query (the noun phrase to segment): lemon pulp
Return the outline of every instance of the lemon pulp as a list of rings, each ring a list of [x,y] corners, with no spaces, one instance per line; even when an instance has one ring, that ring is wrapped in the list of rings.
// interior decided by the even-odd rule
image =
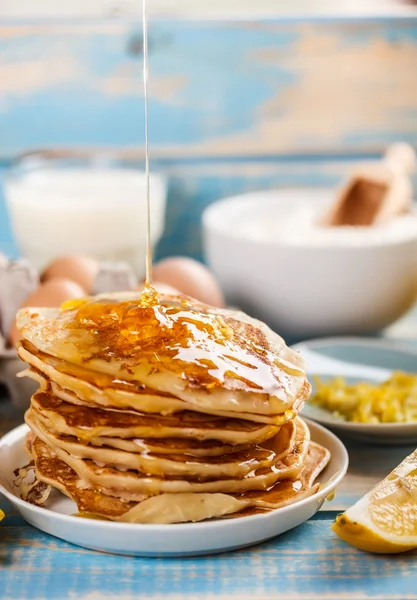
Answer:
[[[338,516],[332,528],[340,537],[350,544],[361,550],[377,553],[398,553],[417,548],[417,449],[407,458],[372,490],[344,513]]]

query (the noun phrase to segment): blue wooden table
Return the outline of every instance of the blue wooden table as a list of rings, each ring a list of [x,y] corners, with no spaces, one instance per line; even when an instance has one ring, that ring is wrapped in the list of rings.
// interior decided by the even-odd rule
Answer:
[[[326,511],[289,533],[257,547],[227,554],[204,558],[184,559],[142,559],[99,554],[72,546],[37,531],[12,514],[8,516],[0,529],[0,598],[11,599],[82,599],[97,600],[115,598],[122,600],[141,598],[151,600],[213,600],[302,600],[380,599],[403,600],[416,598],[417,561],[416,553],[393,557],[366,556],[344,544],[328,531],[335,513]]]

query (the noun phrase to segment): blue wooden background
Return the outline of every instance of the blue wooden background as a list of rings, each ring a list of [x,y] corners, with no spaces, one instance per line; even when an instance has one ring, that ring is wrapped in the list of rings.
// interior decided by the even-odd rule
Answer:
[[[417,59],[417,19],[288,21],[154,22],[150,24],[150,101],[149,115],[150,137],[154,156],[183,157],[278,155],[381,151],[387,143],[400,137],[413,143],[417,141],[417,79],[414,72]],[[30,148],[61,145],[142,145],[144,136],[142,92],[140,23],[0,24],[0,153],[7,157]]]
[[[402,138],[417,146],[417,18],[367,19],[268,20],[266,21],[157,21],[150,23],[150,136],[152,165],[170,176],[166,232],[157,251],[158,257],[179,253],[201,258],[200,216],[204,207],[217,198],[242,191],[263,188],[312,185],[337,185],[356,161],[380,155],[388,143]],[[143,156],[143,94],[141,70],[141,23],[110,21],[66,23],[0,23],[0,177],[17,153],[45,147],[91,147],[134,148]],[[3,203],[0,197],[0,250],[12,256],[18,252],[8,225]]]

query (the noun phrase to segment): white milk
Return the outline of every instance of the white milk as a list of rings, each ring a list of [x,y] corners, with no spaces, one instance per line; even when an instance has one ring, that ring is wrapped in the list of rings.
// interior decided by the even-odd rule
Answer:
[[[121,168],[104,169],[96,168],[92,169],[75,167],[64,169],[44,168],[38,171],[33,171],[18,177],[9,177],[6,182],[6,199],[13,229],[22,254],[40,269],[57,256],[72,253],[87,254],[100,260],[113,261],[127,261],[139,276],[144,276],[146,245],[146,183],[144,174],[133,169]],[[166,184],[161,176],[151,175],[152,194],[151,241],[153,246],[160,238],[163,231],[166,197]]]

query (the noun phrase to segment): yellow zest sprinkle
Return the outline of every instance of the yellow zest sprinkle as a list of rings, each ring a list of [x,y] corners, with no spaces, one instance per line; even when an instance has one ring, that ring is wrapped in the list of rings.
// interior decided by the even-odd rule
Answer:
[[[375,384],[363,381],[353,385],[348,385],[345,379],[341,377],[326,381],[322,381],[319,377],[315,376],[315,394],[310,398],[311,403],[349,421],[368,423],[393,423],[417,421],[417,375],[400,372],[396,372],[386,381],[380,384]]]

